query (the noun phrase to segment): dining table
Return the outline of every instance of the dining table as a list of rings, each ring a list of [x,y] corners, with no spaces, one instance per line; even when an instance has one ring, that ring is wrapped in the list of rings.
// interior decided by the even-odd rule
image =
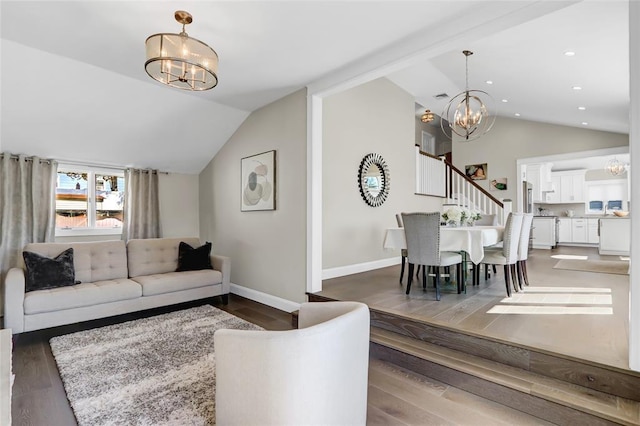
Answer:
[[[480,263],[484,256],[484,248],[490,246],[497,244],[503,240],[504,226],[464,226],[456,227],[442,226],[440,229],[440,251],[463,252],[468,260],[476,264]],[[393,249],[405,249],[407,248],[404,228],[388,228],[386,232],[383,245],[384,248]]]

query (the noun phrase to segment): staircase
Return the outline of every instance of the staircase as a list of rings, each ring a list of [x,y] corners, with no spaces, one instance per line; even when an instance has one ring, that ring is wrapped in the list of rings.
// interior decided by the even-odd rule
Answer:
[[[502,225],[506,224],[506,218],[512,210],[512,201],[502,201],[498,200],[443,157],[437,157],[422,151],[417,145],[415,149],[416,167],[416,194],[443,197],[443,207],[453,205],[470,210],[478,211],[482,214],[495,214],[498,219],[498,224]]]
[[[640,373],[590,362],[467,333],[442,325],[425,322],[371,309],[371,356],[400,366],[466,391],[559,425],[636,425],[640,424]],[[309,294],[309,301],[328,301],[326,297]]]

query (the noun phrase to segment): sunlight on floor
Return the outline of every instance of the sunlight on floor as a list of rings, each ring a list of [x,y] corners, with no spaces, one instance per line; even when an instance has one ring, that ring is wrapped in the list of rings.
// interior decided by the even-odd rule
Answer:
[[[553,255],[550,257],[556,259],[575,260],[587,260],[589,256],[583,255],[572,255],[560,254],[558,255]]]
[[[548,315],[573,315],[577,314],[588,315],[613,315],[611,288],[563,287],[526,287],[523,292],[512,294],[512,297],[501,299],[500,304],[492,307],[487,313],[494,314],[525,314]],[[568,305],[589,305],[587,306],[566,306]]]

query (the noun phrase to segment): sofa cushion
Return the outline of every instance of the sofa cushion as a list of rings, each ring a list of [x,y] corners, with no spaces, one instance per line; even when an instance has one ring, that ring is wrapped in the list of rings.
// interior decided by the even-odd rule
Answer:
[[[169,272],[175,272],[178,266],[179,248],[180,242],[184,242],[193,247],[201,246],[199,238],[158,238],[156,239],[133,239],[128,241],[127,246],[127,254],[129,273],[130,277],[158,274]]]
[[[54,258],[51,258],[27,251],[23,251],[23,257],[26,269],[25,278],[25,291],[28,292],[38,290],[67,286],[75,284],[75,278],[73,258],[73,248],[68,248]]]
[[[206,269],[213,269],[210,256],[211,250],[211,243],[208,242],[199,247],[195,248],[186,243],[181,241],[179,245],[179,252],[177,272],[186,271],[190,271]]]
[[[123,300],[139,298],[142,294],[142,289],[140,284],[125,278],[108,280],[91,283],[83,283],[75,285],[51,289],[34,291],[25,294],[24,305],[24,310],[25,314],[33,314],[63,310],[87,306],[91,306]]]
[[[75,279],[83,283],[87,283],[124,278],[128,278],[126,247],[124,241],[119,240],[115,241],[107,241],[72,243],[36,243],[28,244],[24,250],[36,253],[49,257],[53,257],[65,250],[72,247],[74,251],[73,257],[75,273]]]
[[[210,269],[206,270],[176,272],[172,272],[142,276],[131,278],[142,286],[142,296],[150,296],[212,285],[222,283],[222,272]]]

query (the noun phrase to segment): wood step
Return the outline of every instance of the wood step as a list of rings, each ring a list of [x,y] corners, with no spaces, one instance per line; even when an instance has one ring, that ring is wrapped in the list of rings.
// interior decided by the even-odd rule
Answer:
[[[372,356],[395,364],[488,399],[557,424],[611,424],[640,425],[640,403],[635,401],[584,387],[491,360],[419,340],[393,332],[372,327],[371,332],[371,348]]]

